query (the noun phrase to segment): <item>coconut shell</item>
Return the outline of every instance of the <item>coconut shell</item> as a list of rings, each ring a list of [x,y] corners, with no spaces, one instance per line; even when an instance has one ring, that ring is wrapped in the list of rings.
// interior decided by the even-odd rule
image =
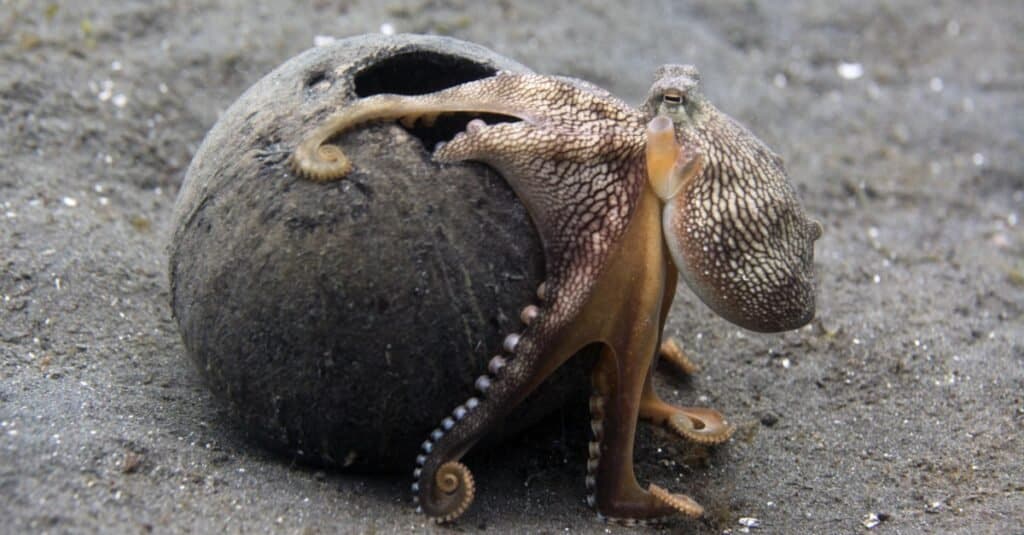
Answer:
[[[432,146],[464,126],[466,118],[445,119],[430,127],[406,129],[395,123],[373,123],[338,138],[356,169],[343,180],[319,185],[299,178],[288,168],[288,156],[303,136],[347,101],[379,93],[421,94],[488,76],[499,70],[526,72],[527,68],[476,45],[442,37],[374,35],[343,40],[307,51],[283,64],[246,91],[212,127],[189,168],[175,208],[169,266],[172,309],[189,356],[241,429],[269,448],[310,463],[366,470],[405,470],[411,466],[419,444],[450,410],[473,394],[472,385],[507,333],[519,331],[518,310],[535,301],[535,289],[543,279],[543,252],[527,212],[501,176],[488,167],[473,163],[441,166],[431,161]],[[586,388],[586,374],[565,371],[495,429],[497,438],[523,428]]]

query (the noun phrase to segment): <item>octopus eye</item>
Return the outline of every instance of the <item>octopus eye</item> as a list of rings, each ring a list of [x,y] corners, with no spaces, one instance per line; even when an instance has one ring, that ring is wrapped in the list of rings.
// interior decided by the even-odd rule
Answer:
[[[673,106],[678,106],[686,104],[686,99],[685,95],[681,92],[677,90],[669,90],[664,93],[662,98],[664,103]]]

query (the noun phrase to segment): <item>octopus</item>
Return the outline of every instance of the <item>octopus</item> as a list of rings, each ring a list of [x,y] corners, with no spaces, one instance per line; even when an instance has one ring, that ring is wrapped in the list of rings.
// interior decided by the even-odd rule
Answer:
[[[520,313],[522,331],[509,334],[474,385],[475,395],[453,409],[423,442],[414,466],[412,490],[418,511],[440,522],[452,522],[466,512],[476,493],[473,475],[460,460],[474,444],[556,370],[583,348],[597,343],[601,354],[592,368],[590,408],[592,437],[586,469],[587,500],[601,518],[629,524],[655,521],[674,515],[701,517],[704,508],[691,498],[653,484],[642,488],[634,472],[634,437],[639,420],[664,427],[685,440],[710,445],[728,441],[735,427],[711,408],[673,406],[656,393],[651,376],[659,354],[685,370],[692,367],[676,342],[662,335],[680,277],[718,315],[748,330],[772,332],[799,328],[814,316],[813,244],[822,234],[822,225],[806,217],[778,155],[732,118],[720,111],[702,94],[698,69],[688,65],[661,66],[644,104],[635,108],[592,84],[568,78],[504,72],[424,95],[374,95],[347,103],[301,140],[289,159],[295,175],[317,182],[340,180],[353,171],[353,164],[331,140],[370,121],[433,122],[440,114],[473,114],[464,129],[436,147],[432,156],[437,163],[482,162],[500,173],[523,202],[539,234],[545,257],[545,275],[534,303],[525,304]]]

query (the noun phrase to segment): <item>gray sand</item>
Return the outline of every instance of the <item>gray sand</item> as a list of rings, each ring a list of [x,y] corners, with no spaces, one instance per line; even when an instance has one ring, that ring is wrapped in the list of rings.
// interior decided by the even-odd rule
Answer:
[[[220,112],[271,68],[314,44],[314,35],[343,36],[386,30],[444,34],[480,43],[539,71],[586,78],[633,102],[643,97],[657,64],[688,61],[702,68],[707,95],[782,154],[809,213],[823,222],[827,232],[816,248],[821,285],[818,318],[810,327],[782,335],[753,335],[724,322],[682,287],[667,331],[680,337],[706,371],[690,381],[665,372],[660,386],[675,403],[714,405],[739,425],[736,437],[706,458],[658,429],[638,434],[638,474],[642,479],[691,494],[709,509],[705,518],[646,530],[701,533],[742,532],[741,517],[759,519],[758,533],[862,533],[869,514],[881,517],[876,533],[1020,533],[1024,524],[1024,184],[1024,12],[1016,2],[810,2],[767,3],[743,1],[589,3],[556,9],[540,2],[503,2],[492,8],[469,2],[299,2],[253,7],[247,2],[79,2],[75,5],[9,0],[0,3],[0,517],[9,532],[396,532],[431,528],[409,505],[408,478],[353,476],[299,465],[255,448],[234,428],[185,356],[168,305],[165,246],[174,198],[191,155]],[[629,530],[599,523],[583,502],[584,451],[578,412],[566,409],[518,440],[468,457],[478,482],[478,499],[454,531],[603,533]]]

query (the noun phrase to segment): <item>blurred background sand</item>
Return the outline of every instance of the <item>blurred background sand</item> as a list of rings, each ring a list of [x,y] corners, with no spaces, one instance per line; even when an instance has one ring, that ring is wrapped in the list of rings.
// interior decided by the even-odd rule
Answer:
[[[171,208],[190,157],[221,111],[263,74],[321,39],[371,32],[436,33],[478,42],[541,72],[582,77],[637,103],[661,63],[694,63],[704,74],[706,95],[781,153],[808,212],[827,228],[816,250],[821,289],[818,318],[810,327],[783,335],[752,335],[717,318],[682,287],[669,326],[706,370],[692,381],[664,374],[661,387],[675,402],[713,405],[739,424],[737,436],[707,458],[693,459],[660,429],[640,432],[637,453],[639,477],[693,495],[709,509],[704,520],[675,522],[649,531],[803,533],[966,533],[1012,533],[1024,524],[1024,320],[1024,151],[1024,11],[1017,2],[699,1],[587,2],[559,7],[546,2],[372,1],[359,2],[125,1],[40,2],[1,0],[0,15],[0,514],[10,532],[185,532],[384,533],[436,529],[410,507],[407,478],[351,476],[297,465],[254,448],[231,427],[185,356],[167,304],[165,248]],[[626,532],[598,522],[584,503],[585,438],[577,414],[565,411],[501,449],[468,457],[478,480],[478,500],[455,530],[517,533]]]

